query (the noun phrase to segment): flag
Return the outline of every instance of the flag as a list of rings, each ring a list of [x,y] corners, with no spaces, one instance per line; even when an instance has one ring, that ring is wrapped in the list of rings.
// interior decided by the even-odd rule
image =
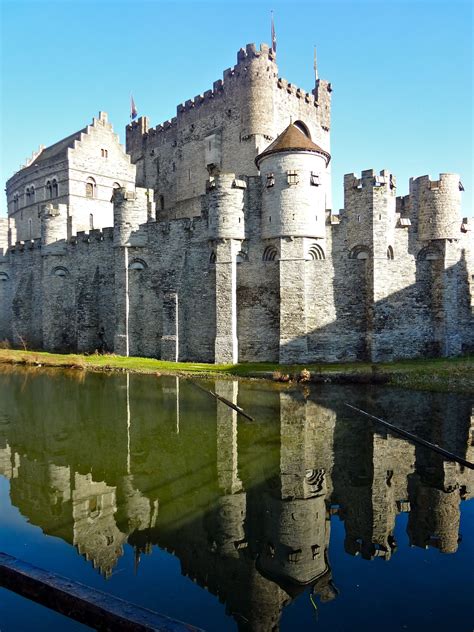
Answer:
[[[132,95],[131,94],[130,113],[130,119],[133,120],[137,117],[137,111],[134,100]]]
[[[275,53],[276,53],[277,43],[276,39],[276,35],[274,23],[273,10],[271,13],[271,32],[272,48]]]

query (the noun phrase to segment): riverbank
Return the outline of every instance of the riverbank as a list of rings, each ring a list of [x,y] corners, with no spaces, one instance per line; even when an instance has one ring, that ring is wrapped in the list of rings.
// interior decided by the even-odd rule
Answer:
[[[474,356],[421,360],[408,360],[389,363],[337,363],[284,366],[272,363],[245,363],[234,365],[219,365],[199,363],[169,362],[149,358],[127,357],[112,355],[102,355],[56,354],[44,352],[7,349],[0,349],[0,364],[23,365],[37,367],[55,367],[78,370],[152,373],[209,377],[218,375],[245,378],[260,378],[283,382],[294,381],[316,383],[350,383],[383,384],[420,390],[469,393],[474,394]]]

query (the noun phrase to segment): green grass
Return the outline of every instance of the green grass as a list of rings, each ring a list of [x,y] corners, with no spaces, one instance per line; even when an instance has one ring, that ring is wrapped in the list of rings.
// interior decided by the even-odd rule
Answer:
[[[407,360],[390,363],[382,363],[376,364],[364,362],[348,363],[322,363],[303,365],[279,365],[275,363],[261,363],[223,364],[219,365],[202,363],[170,362],[148,358],[99,355],[57,354],[39,351],[27,351],[7,349],[0,349],[0,363],[36,366],[48,366],[100,371],[128,371],[144,373],[180,374],[197,375],[223,375],[243,377],[270,377],[275,371],[281,374],[298,375],[302,369],[308,369],[311,373],[329,377],[343,374],[350,382],[350,376],[371,375],[375,373],[389,376],[389,384],[398,386],[426,390],[467,392],[474,393],[474,356],[420,360]]]

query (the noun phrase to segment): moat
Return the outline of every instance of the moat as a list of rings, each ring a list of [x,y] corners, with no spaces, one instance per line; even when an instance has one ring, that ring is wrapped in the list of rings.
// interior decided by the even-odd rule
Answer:
[[[0,367],[0,551],[209,631],[336,630],[449,630],[472,632],[474,472],[391,434],[345,407],[347,402],[381,417],[472,462],[474,458],[474,396],[401,391],[393,388],[352,386],[286,387],[260,381],[202,380],[198,383],[241,407],[255,419],[251,422],[194,385],[192,380],[168,377]],[[0,631],[82,630],[86,627],[0,588]]]

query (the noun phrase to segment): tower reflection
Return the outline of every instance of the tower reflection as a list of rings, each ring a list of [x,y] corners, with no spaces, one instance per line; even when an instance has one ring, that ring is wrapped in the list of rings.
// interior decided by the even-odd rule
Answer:
[[[180,559],[182,573],[219,597],[242,630],[266,630],[277,628],[284,606],[309,589],[325,602],[338,596],[328,557],[331,517],[337,515],[344,523],[346,552],[369,560],[379,556],[387,560],[396,553],[395,522],[398,513],[408,511],[407,533],[412,546],[434,546],[444,553],[454,553],[458,548],[460,501],[472,496],[473,472],[378,429],[348,411],[344,404],[348,397],[361,398],[360,391],[325,389],[318,392],[283,391],[224,380],[208,384],[213,391],[255,414],[255,423],[239,418],[234,410],[196,389],[186,380],[129,376],[88,376],[82,384],[66,378],[10,372],[0,383],[0,473],[10,480],[11,501],[31,523],[75,546],[105,577],[110,576],[126,544],[134,546],[136,563],[157,544]],[[385,417],[396,409],[396,417],[419,434],[472,461],[474,417],[471,400],[419,393],[408,394],[402,401],[395,391],[366,392],[373,411]]]

